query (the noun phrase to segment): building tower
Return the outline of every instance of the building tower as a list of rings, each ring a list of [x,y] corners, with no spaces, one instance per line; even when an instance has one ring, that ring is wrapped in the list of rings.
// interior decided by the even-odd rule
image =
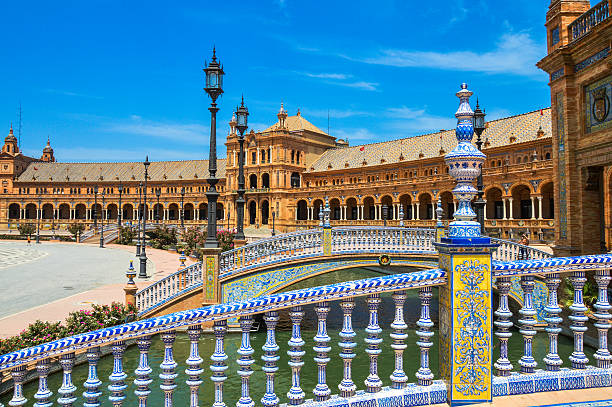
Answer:
[[[52,147],[50,145],[50,140],[48,137],[47,143],[43,150],[43,154],[41,158],[42,161],[47,162],[55,162],[54,151]]]
[[[281,103],[281,106],[278,114],[277,115],[277,116],[279,120],[279,124],[278,128],[281,129],[285,129],[286,127],[285,121],[288,116],[286,111],[284,108],[283,103]]]
[[[5,138],[5,142],[2,148],[2,152],[5,153],[12,154],[10,155],[15,155],[19,153],[18,141],[13,132],[12,123],[11,125],[8,136]]]

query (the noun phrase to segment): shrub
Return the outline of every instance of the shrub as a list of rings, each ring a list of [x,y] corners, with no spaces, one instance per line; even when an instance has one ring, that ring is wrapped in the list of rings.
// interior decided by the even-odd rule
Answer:
[[[36,227],[31,223],[25,223],[23,224],[19,224],[18,229],[18,230],[22,236],[30,236],[36,231]]]
[[[80,235],[81,235],[85,228],[84,224],[78,223],[73,223],[68,226],[67,230],[72,234],[74,238],[77,242]]]
[[[34,346],[62,338],[103,328],[119,325],[135,318],[137,311],[133,305],[126,306],[116,301],[109,305],[93,305],[91,310],[83,310],[71,312],[63,325],[61,322],[44,322],[39,320],[30,325],[18,335],[4,339],[0,339],[0,355],[12,352],[17,350]]]
[[[119,232],[118,243],[120,244],[129,245],[133,244],[133,241],[136,236],[136,231],[134,228],[130,227],[121,227]]]
[[[153,248],[161,249],[165,246],[173,246],[177,244],[177,238],[176,229],[164,225],[162,226],[157,226],[154,230],[145,232],[149,237],[149,242]]]

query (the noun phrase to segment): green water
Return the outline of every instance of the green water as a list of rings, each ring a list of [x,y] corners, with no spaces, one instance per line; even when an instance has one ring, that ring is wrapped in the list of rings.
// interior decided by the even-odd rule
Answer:
[[[353,379],[359,389],[364,389],[363,383],[368,373],[369,360],[365,352],[364,331],[368,317],[364,298],[358,298],[353,317],[354,328],[357,333],[355,340],[358,344],[353,362]],[[315,354],[312,349],[316,332],[316,315],[309,305],[304,319],[302,336],[306,344],[303,348],[306,352],[301,373],[301,386],[306,393],[306,398],[312,398],[312,391],[316,384],[316,364],[313,360]],[[415,333],[420,307],[417,290],[411,290],[405,306],[405,319],[409,326],[408,347],[404,354],[404,368],[411,381],[416,382],[415,374],[419,366],[419,349],[416,345],[417,337]],[[390,293],[381,296],[380,318],[384,341],[381,346],[383,350],[379,358],[379,373],[384,385],[392,384],[389,378],[394,368],[394,356],[391,345],[389,324],[393,321],[394,308]],[[342,314],[337,303],[332,303],[332,310],[328,318],[328,324],[332,359],[327,368],[327,382],[334,394],[338,392],[338,385],[342,377],[342,360],[338,355],[341,350],[338,345]],[[290,338],[290,321],[286,312],[281,312],[277,340],[281,348],[275,384],[276,392],[283,402],[287,402],[286,394],[291,385],[291,375],[288,366],[287,343]],[[240,396],[240,378],[236,373],[239,368],[236,362],[241,339],[239,334],[227,334],[225,341],[225,351],[228,355],[227,381],[225,382],[224,399],[228,406],[234,405]],[[174,358],[179,364],[176,390],[174,396],[175,406],[189,406],[189,389],[185,382],[187,378],[185,361],[189,355],[189,340],[186,333],[178,333],[174,348]],[[251,396],[258,404],[265,391],[265,375],[262,370],[261,349],[267,338],[261,321],[261,332],[251,334],[251,345],[255,349],[253,371],[251,378]],[[213,386],[210,380],[210,356],[214,351],[214,338],[212,334],[203,334],[199,345],[200,354],[204,359],[204,382],[200,388],[200,405],[211,405],[214,397]],[[152,405],[161,405],[164,396],[159,387],[159,366],[163,359],[163,344],[158,335],[153,341],[149,356],[153,369],[150,400]],[[361,268],[336,272],[316,277],[291,288],[329,284],[340,281],[371,277],[377,274]],[[125,406],[137,405],[133,382],[135,378],[133,373],[138,364],[138,348],[132,345],[126,351],[124,358],[124,370],[128,374]],[[104,383],[101,400],[103,405],[108,405],[108,377],[112,371],[112,355],[100,360],[98,374]],[[522,337],[516,330],[509,342],[509,356],[516,369],[522,352]],[[73,381],[78,387],[76,406],[82,404],[83,383],[87,377],[87,364],[74,367]],[[547,352],[547,333],[538,333],[534,340],[534,355],[540,367],[544,366],[542,360]],[[559,337],[559,353],[566,365],[573,346],[572,340],[565,337]],[[434,376],[438,378],[438,345],[436,334],[430,354],[430,363]],[[57,390],[61,385],[61,373],[49,376],[50,387],[54,393],[53,400],[58,399]],[[25,385],[25,394],[31,406],[37,387],[37,381]],[[432,320],[437,324],[437,290],[435,289],[432,304]],[[0,396],[0,402],[7,404],[11,395]],[[494,345],[494,360],[499,357],[496,339]],[[586,352],[592,362],[593,350],[587,347]]]

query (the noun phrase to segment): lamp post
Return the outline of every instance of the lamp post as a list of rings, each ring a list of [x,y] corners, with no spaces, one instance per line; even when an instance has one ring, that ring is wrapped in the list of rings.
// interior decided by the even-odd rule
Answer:
[[[137,237],[136,252],[136,256],[139,257],[140,256],[141,248],[141,224],[142,214],[141,210],[142,206],[141,200],[143,184],[144,183],[140,182],[138,188],[139,199],[138,203],[137,216],[137,222],[138,220],[137,227]]]
[[[155,193],[155,194],[157,198],[156,214],[155,215],[156,219],[155,219],[158,224],[159,222],[159,208],[160,202],[161,188],[156,188]]]
[[[480,224],[481,228],[481,234],[485,236],[485,208],[486,204],[483,199],[484,192],[483,189],[483,169],[482,167],[477,179],[477,198],[474,203],[476,210],[477,220]],[[474,112],[473,122],[474,132],[478,135],[475,143],[479,151],[481,151],[483,142],[481,136],[485,129],[485,119],[486,113],[481,110],[477,101],[476,108]]]
[[[39,244],[40,244],[40,220],[42,212],[42,207],[41,209],[42,201],[40,195],[38,200],[37,217],[37,224],[36,239],[36,243]]]
[[[118,222],[118,228],[121,228],[122,222],[122,210],[123,212],[122,205],[122,197],[123,187],[121,183],[120,183],[118,187],[119,197],[119,203],[118,218],[117,216]]]
[[[103,187],[101,195],[102,199],[101,218],[101,224],[100,239],[100,243],[99,247],[104,249],[104,223],[105,213],[104,209],[105,203],[105,190]]]
[[[383,204],[382,207],[382,212],[384,224],[384,228],[385,227],[387,226],[388,210],[389,209],[387,204]]]
[[[275,218],[276,214],[274,208],[272,211],[272,219],[273,223],[272,227],[273,225],[272,232],[272,236],[275,236]]]
[[[208,204],[208,214],[207,237],[204,244],[205,248],[218,248],[218,242],[216,236],[217,223],[216,210],[217,199],[219,194],[216,189],[216,184],[220,181],[216,177],[217,168],[216,147],[216,114],[218,111],[216,100],[223,92],[222,88],[224,71],[216,57],[216,52],[213,47],[213,53],[212,60],[204,69],[206,76],[206,86],[204,89],[212,100],[211,106],[209,110],[211,113],[211,122],[209,160],[209,178],[207,179],[209,187],[206,193]]]
[[[237,211],[237,231],[235,237],[238,240],[244,240],[245,238],[243,230],[244,218],[244,211],[245,201],[244,197],[245,189],[244,166],[244,133],[248,127],[248,109],[244,104],[244,100],[242,96],[241,106],[236,109],[237,122],[236,127],[239,131],[239,135],[238,139],[239,143],[239,157],[238,161],[239,165],[238,186],[238,191],[237,189],[238,196],[236,201]]]
[[[142,220],[142,239],[140,257],[140,263],[139,278],[148,278],[146,267],[147,258],[146,253],[146,222],[148,214],[147,207],[147,190],[148,168],[150,164],[149,160],[147,155],[144,163],[143,161],[144,169],[145,169],[144,180],[143,198],[144,214]]]
[[[230,216],[230,210],[228,210],[227,213],[227,229],[229,232]]]
[[[97,227],[97,214],[96,210],[97,206],[97,199],[98,187],[96,186],[95,185],[93,189],[94,193],[94,205],[92,213],[92,216],[94,220],[94,229],[98,228]]]
[[[185,191],[185,187],[182,187],[181,190],[181,211],[180,216],[181,228],[184,232],[184,201]]]

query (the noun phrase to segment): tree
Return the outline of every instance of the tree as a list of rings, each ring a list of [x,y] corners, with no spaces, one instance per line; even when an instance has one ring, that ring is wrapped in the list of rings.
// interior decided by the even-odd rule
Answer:
[[[22,236],[31,236],[35,231],[36,230],[34,225],[30,223],[24,223],[26,224],[21,224],[18,226],[18,230]]]
[[[84,224],[78,223],[73,223],[68,226],[67,230],[72,234],[74,239],[77,241],[79,240],[79,236],[81,235],[85,228]]]

